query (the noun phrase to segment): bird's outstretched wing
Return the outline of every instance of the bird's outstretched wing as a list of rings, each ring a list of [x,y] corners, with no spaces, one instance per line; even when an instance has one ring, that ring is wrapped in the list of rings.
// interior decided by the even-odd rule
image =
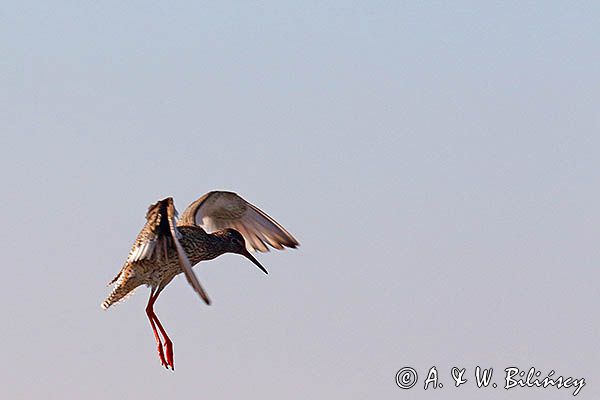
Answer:
[[[245,200],[235,193],[223,191],[212,191],[190,204],[183,213],[178,223],[180,226],[189,225],[200,226],[209,233],[227,228],[232,228],[243,234],[248,251],[257,250],[263,252],[269,251],[267,244],[280,250],[285,247],[296,248],[299,244],[297,240],[276,221],[258,208]]]
[[[173,199],[169,197],[150,206],[146,215],[147,222],[137,238],[129,254],[127,261],[131,263],[142,260],[155,258],[158,261],[163,259],[166,263],[168,259],[169,249],[174,249],[187,280],[194,289],[207,304],[210,304],[210,300],[200,284],[193,271],[192,266],[180,242],[181,234],[177,229],[176,222],[177,213],[173,203]]]

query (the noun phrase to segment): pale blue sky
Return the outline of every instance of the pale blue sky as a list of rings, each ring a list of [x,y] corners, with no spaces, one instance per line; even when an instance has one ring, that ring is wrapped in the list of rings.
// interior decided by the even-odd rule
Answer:
[[[493,366],[498,373],[510,365],[584,378],[589,382],[578,397],[592,398],[600,394],[598,298],[600,217],[600,6],[594,2],[297,2],[5,2],[0,8],[0,157],[3,259],[1,399],[203,398],[207,399],[406,398],[483,398],[471,384],[454,390],[447,374],[452,366]],[[230,254],[194,268],[215,305],[205,307],[180,276],[163,293],[155,308],[175,343],[175,373],[161,369],[144,309],[149,291],[142,287],[128,301],[104,313],[100,308],[108,282],[119,269],[143,221],[147,205],[164,196],[174,196],[178,210],[212,188],[234,190],[272,215],[301,241],[299,250],[258,255],[271,274],[264,276],[246,260]],[[443,372],[443,393],[424,392],[421,385],[403,392],[394,383],[394,373],[403,366],[415,366],[421,375],[434,364]],[[571,390],[511,390],[511,398],[570,399]],[[488,389],[485,398],[505,398],[504,389]]]

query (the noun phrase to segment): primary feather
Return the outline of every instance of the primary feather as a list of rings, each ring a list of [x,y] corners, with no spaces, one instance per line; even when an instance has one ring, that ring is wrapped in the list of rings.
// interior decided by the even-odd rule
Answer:
[[[247,250],[252,251],[269,252],[268,245],[281,251],[284,247],[295,248],[300,244],[295,238],[270,216],[235,193],[224,191],[213,191],[206,194],[188,206],[182,215],[178,225],[193,225],[200,226],[209,233],[229,228],[233,228],[242,234],[246,242]]]

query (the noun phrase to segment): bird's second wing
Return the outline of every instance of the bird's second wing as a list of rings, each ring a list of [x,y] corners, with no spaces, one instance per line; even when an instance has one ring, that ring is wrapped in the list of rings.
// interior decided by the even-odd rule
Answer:
[[[129,254],[127,261],[131,263],[142,260],[155,258],[158,261],[163,260],[167,263],[168,257],[169,249],[174,249],[177,255],[179,263],[189,283],[206,303],[211,304],[209,299],[192,270],[192,266],[180,242],[181,234],[177,229],[176,220],[177,213],[173,203],[173,199],[169,197],[150,206],[146,215],[147,222],[137,238]]]
[[[201,227],[209,233],[227,228],[233,228],[242,234],[246,242],[247,250],[269,251],[267,244],[280,250],[285,247],[296,248],[299,244],[297,240],[277,222],[261,210],[234,193],[223,191],[213,191],[206,194],[188,206],[179,220],[179,225],[196,225]]]
[[[127,262],[132,263],[143,260],[149,260],[153,258],[166,260],[168,257],[168,249],[173,245],[168,218],[168,212],[167,210],[169,199],[165,199],[149,206],[146,216],[147,222],[138,235],[128,257]]]

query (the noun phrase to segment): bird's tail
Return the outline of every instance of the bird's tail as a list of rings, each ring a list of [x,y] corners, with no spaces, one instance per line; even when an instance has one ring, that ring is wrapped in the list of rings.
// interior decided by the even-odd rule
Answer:
[[[116,283],[115,287],[111,292],[109,296],[105,299],[101,305],[102,308],[106,310],[112,305],[126,298],[133,293],[134,289],[141,284],[132,276],[134,275],[130,268],[124,268],[115,279],[110,283]]]

